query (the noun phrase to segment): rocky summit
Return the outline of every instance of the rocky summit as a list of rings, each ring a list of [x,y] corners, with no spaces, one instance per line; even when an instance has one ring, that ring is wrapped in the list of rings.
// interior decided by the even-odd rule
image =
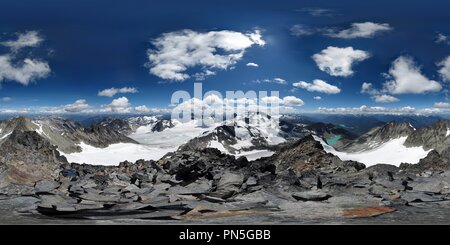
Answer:
[[[324,146],[312,134],[296,139],[291,139],[270,148],[274,154],[250,162],[246,157],[227,154],[206,144],[200,145],[202,138],[209,142],[213,136],[222,141],[232,142],[238,134],[235,130],[249,130],[251,127],[234,127],[219,127],[210,133],[197,139],[196,147],[183,146],[155,161],[139,160],[135,162],[123,162],[116,166],[98,166],[74,163],[68,163],[46,136],[34,130],[16,127],[1,141],[0,156],[0,204],[1,222],[56,223],[95,223],[99,222],[118,223],[231,223],[236,222],[249,224],[256,223],[389,223],[392,218],[404,223],[431,222],[449,222],[440,216],[435,211],[450,210],[450,164],[448,151],[433,150],[417,164],[404,163],[399,167],[383,164],[367,167],[358,161],[344,160],[324,150]],[[370,130],[371,140],[415,134],[422,131],[413,129],[407,124],[390,124]],[[89,135],[101,137],[111,130],[104,126],[94,126],[82,131]],[[72,131],[74,136],[81,129],[76,125],[66,124],[67,132]],[[22,125],[29,120],[19,119]],[[319,131],[318,124],[313,129]],[[324,124],[324,128],[331,128]]]

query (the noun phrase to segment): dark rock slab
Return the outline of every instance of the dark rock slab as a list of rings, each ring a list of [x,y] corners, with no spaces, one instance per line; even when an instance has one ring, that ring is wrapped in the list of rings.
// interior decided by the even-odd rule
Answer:
[[[301,192],[293,193],[292,196],[293,197],[297,200],[300,201],[324,201],[330,198],[332,196],[328,194],[323,192],[317,191],[307,191],[305,192]]]

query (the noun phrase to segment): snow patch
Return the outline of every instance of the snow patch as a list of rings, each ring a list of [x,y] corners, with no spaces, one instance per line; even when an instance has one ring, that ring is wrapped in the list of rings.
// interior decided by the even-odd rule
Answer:
[[[450,134],[450,129],[447,129],[446,133],[446,137],[448,137]]]
[[[267,157],[272,156],[275,152],[267,150],[253,150],[247,151],[241,150],[234,154],[230,153],[218,140],[214,140],[209,142],[208,147],[217,149],[223,153],[226,154],[235,156],[237,158],[242,156],[246,157],[248,161],[253,161],[259,159],[263,157]],[[233,145],[233,149],[234,147],[236,145]]]
[[[365,164],[367,167],[382,163],[387,164],[398,166],[402,163],[406,163],[417,164],[419,160],[427,156],[427,155],[431,150],[426,151],[421,147],[409,147],[403,146],[407,138],[406,136],[391,140],[371,150],[354,153],[339,152],[329,145],[324,142],[323,139],[317,136],[313,136],[315,140],[321,143],[327,153],[330,153],[337,156],[342,160],[351,160],[360,162]]]
[[[208,131],[212,129],[211,127],[199,127],[197,121],[193,120],[185,123],[183,123],[173,120],[174,126],[173,128],[168,128],[161,132],[151,132],[152,125],[142,126],[137,129],[135,133],[130,134],[129,137],[144,145],[151,146],[157,148],[171,148],[178,147],[183,144],[188,142],[189,140],[199,136]]]
[[[66,157],[69,162],[85,163],[94,165],[117,166],[120,162],[127,161],[134,162],[141,159],[148,160],[157,160],[164,156],[166,153],[176,150],[173,148],[169,149],[159,148],[155,148],[143,145],[136,144],[130,143],[122,143],[112,144],[105,148],[97,148],[82,142],[78,145],[82,148],[82,152],[66,154],[62,152],[59,152]]]
[[[11,132],[9,133],[8,133],[1,137],[0,140],[2,140],[8,137],[8,136],[12,134],[12,132]],[[1,130],[0,132],[1,134]]]

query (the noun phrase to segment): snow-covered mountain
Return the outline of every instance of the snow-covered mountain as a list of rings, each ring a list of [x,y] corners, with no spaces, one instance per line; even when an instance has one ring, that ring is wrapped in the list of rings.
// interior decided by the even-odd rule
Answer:
[[[57,117],[41,118],[36,118],[32,119],[23,117],[17,117],[6,120],[0,121],[0,143],[4,141],[15,131],[24,132],[33,131],[37,133],[43,138],[53,145],[57,146],[58,150],[65,154],[69,154],[83,151],[82,150],[81,144],[83,144],[98,148],[104,148],[110,145],[120,143],[126,143],[137,144],[137,142],[116,131],[110,129],[99,125],[93,125],[87,129],[78,123],[67,119]]]
[[[269,146],[279,144],[287,141],[279,135],[282,131],[280,127],[279,119],[265,115],[256,113],[245,117],[237,117],[232,120],[225,121],[220,125],[214,128],[209,129],[200,136],[196,137],[180,147],[180,150],[188,150],[210,148],[215,148],[224,153],[236,156],[246,156],[250,161],[258,158],[273,155],[272,151],[268,150]]]
[[[383,144],[395,139],[402,137],[406,137],[416,130],[411,124],[404,122],[390,122],[383,125],[372,129],[367,132],[354,140],[335,148],[342,151],[349,152],[357,152],[370,150],[378,147]]]
[[[428,155],[434,149],[439,155],[450,150],[450,121],[445,121],[441,120],[431,125],[418,129],[414,128],[410,123],[402,122],[391,122],[379,127],[374,128],[365,134],[350,142],[338,148],[330,145],[325,142],[322,137],[315,136],[315,139],[321,143],[326,151],[339,157],[343,160],[352,160],[361,162],[369,166],[380,163],[392,164],[398,166],[402,163],[417,163]]]

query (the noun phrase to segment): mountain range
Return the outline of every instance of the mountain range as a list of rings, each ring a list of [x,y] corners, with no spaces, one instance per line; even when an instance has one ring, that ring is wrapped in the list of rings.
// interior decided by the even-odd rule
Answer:
[[[244,118],[238,117],[206,127],[195,120],[182,122],[159,116],[147,116],[114,118],[108,117],[87,126],[66,118],[56,117],[38,117],[34,118],[16,117],[0,121],[0,207],[6,202],[24,212],[61,218],[97,219],[101,217],[177,220],[243,215],[247,221],[263,221],[268,213],[272,222],[290,217],[313,217],[344,218],[348,216],[365,218],[393,212],[397,209],[406,209],[419,203],[438,202],[447,200],[450,171],[450,121],[440,120],[422,127],[415,127],[409,122],[393,121],[374,127],[360,135],[339,125],[312,121],[294,116],[273,117],[257,113]],[[434,210],[429,205],[426,210]]]

